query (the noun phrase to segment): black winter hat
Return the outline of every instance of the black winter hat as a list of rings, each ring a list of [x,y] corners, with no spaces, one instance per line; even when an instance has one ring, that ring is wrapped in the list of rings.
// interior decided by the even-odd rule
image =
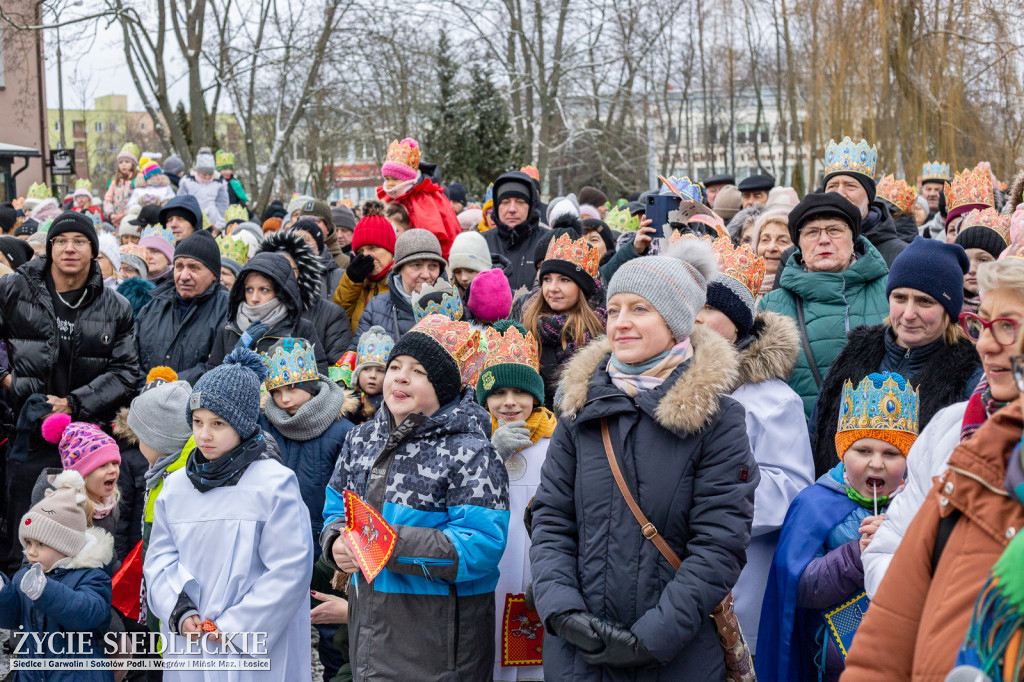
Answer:
[[[15,229],[14,236],[18,237],[22,235],[30,236],[38,231],[39,222],[32,218],[27,218]]]
[[[830,217],[836,217],[846,222],[853,232],[853,238],[855,243],[860,234],[861,218],[859,209],[837,192],[827,193],[815,193],[809,194],[790,212],[788,225],[791,238],[794,244],[799,244],[799,238],[800,228],[808,221],[815,218]]]
[[[461,374],[458,366],[450,354],[432,338],[426,334],[419,332],[414,329],[402,336],[394,346],[387,362],[388,366],[397,356],[408,355],[417,360],[425,369],[438,398],[438,403],[443,406],[453,401],[459,396],[461,389]]]
[[[33,258],[35,252],[30,244],[25,240],[10,236],[0,236],[0,251],[11,265],[12,269],[16,269]]]
[[[154,204],[148,204],[142,208],[137,216],[132,220],[126,221],[130,224],[142,228],[152,225],[162,224],[160,220],[161,207]]]
[[[48,261],[52,258],[52,242],[60,235],[66,233],[79,233],[89,238],[92,253],[91,258],[95,259],[99,252],[98,234],[92,220],[84,214],[69,210],[62,213],[53,219],[47,234],[46,249],[46,257]]]
[[[17,220],[17,210],[10,206],[0,206],[0,231],[7,233],[12,229]]]
[[[445,196],[451,201],[455,201],[464,205],[468,202],[466,189],[461,183],[455,182],[449,185],[448,185],[444,192]]]
[[[578,231],[572,228],[560,228],[556,229],[547,230],[539,242],[535,249],[534,256],[535,267],[539,269],[545,259],[548,247],[553,239],[556,239],[564,233],[569,235],[572,240],[578,240],[581,236]]]
[[[984,225],[972,225],[958,234],[955,243],[961,246],[964,250],[972,248],[982,249],[988,253],[994,258],[998,258],[1008,245],[999,233]]]
[[[324,248],[324,236],[318,224],[312,220],[305,218],[296,221],[292,226],[292,230],[305,232],[313,236],[317,245],[317,254],[322,253]]]
[[[193,258],[199,261],[219,278],[221,271],[221,262],[219,246],[211,233],[204,230],[197,230],[177,244],[174,253],[174,260],[183,257]]]
[[[845,175],[857,181],[864,188],[868,198],[869,203],[874,202],[876,197],[876,184],[873,179],[863,174],[851,172],[834,172],[826,175],[823,180],[821,191],[823,192],[830,179],[839,175]]]

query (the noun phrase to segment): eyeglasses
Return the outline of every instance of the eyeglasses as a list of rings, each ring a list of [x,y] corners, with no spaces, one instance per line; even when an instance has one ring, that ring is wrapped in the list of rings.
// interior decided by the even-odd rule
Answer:
[[[1017,341],[1020,324],[1015,320],[1008,318],[998,318],[987,322],[973,313],[961,313],[959,320],[961,326],[969,338],[975,342],[979,341],[984,330],[989,330],[996,343],[1003,347],[1012,345]]]
[[[848,233],[848,227],[831,226],[826,228],[809,228],[800,231],[800,238],[802,239],[806,237],[812,240],[818,240],[823,231],[831,239],[838,239]]]
[[[90,241],[86,239],[75,239],[57,238],[52,241],[53,246],[59,249],[65,249],[69,247],[80,251],[90,247]]]
[[[1024,392],[1024,355],[1014,355],[1010,359],[1013,375],[1019,391]]]

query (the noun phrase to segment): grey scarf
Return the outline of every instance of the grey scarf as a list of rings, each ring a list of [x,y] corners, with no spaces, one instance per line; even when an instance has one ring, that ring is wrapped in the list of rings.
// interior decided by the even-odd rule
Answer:
[[[145,472],[144,476],[147,490],[153,489],[162,478],[167,468],[179,458],[181,452],[161,457]]]
[[[236,316],[236,324],[243,333],[254,321],[263,321],[271,330],[279,322],[286,318],[288,314],[288,309],[280,298],[275,298],[256,306],[251,306],[244,302],[240,303]]]
[[[322,435],[338,417],[342,409],[345,398],[345,391],[334,382],[321,375],[319,376],[317,393],[307,402],[299,408],[294,415],[290,415],[278,406],[272,397],[268,397],[265,408],[265,414],[270,423],[287,439],[303,442],[315,439]]]

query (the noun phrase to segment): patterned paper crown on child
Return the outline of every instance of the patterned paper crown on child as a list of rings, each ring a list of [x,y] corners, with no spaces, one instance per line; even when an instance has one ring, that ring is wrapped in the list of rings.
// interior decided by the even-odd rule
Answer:
[[[234,167],[234,154],[221,149],[216,151],[215,156],[215,166],[218,171],[225,169]]]
[[[241,265],[245,265],[248,260],[248,246],[243,240],[227,235],[221,235],[217,240],[221,257],[232,261]]]
[[[378,365],[385,368],[395,343],[393,338],[385,333],[371,333],[367,332],[362,335],[357,346],[357,365]]]
[[[847,379],[842,390],[839,423],[835,439],[837,452],[841,459],[849,447],[859,438],[874,438],[891,443],[906,455],[918,435],[919,397],[917,391],[899,374],[884,372],[871,374],[863,378],[855,390],[851,381]]]
[[[509,324],[502,333],[488,328],[484,339],[486,354],[484,365],[485,370],[494,366],[504,364],[526,365],[539,373],[539,352],[537,342],[534,336],[528,332],[524,335],[514,324]]]
[[[75,186],[75,190],[83,189],[87,191],[91,194],[92,190],[92,184],[90,180],[85,178],[80,178],[76,180]]]
[[[1008,246],[1010,242],[1010,225],[1011,215],[1000,215],[995,208],[986,208],[984,209],[973,209],[965,215],[959,230],[961,233],[971,227],[982,226],[990,229],[1000,235]]]
[[[400,142],[396,140],[392,141],[387,151],[385,162],[382,166],[381,175],[390,175],[400,178],[405,178],[411,170],[414,176],[418,169],[421,157],[421,152],[418,142],[411,138],[405,138]]]
[[[719,274],[728,276],[736,280],[750,291],[753,296],[757,296],[766,273],[766,264],[764,258],[756,255],[747,243],[734,248],[730,237],[719,237],[712,242],[712,248],[719,263]]]
[[[605,217],[605,221],[611,229],[621,232],[634,232],[638,230],[640,221],[639,215],[634,216],[626,205],[618,205],[609,209]]]
[[[418,322],[429,315],[443,315],[453,320],[464,320],[464,307],[461,297],[451,284],[439,277],[435,285],[423,284],[420,292],[412,294],[412,305],[415,321]]]
[[[229,223],[234,220],[247,221],[249,218],[249,214],[245,206],[238,204],[231,204],[225,211],[225,224]]]
[[[896,180],[891,173],[883,177],[877,184],[877,195],[895,205],[902,213],[906,214],[910,212],[917,198],[917,190],[903,180]]]
[[[991,173],[985,169],[977,167],[973,169],[966,169],[956,174],[952,181],[944,187],[947,212],[966,205],[985,205],[994,208],[994,192],[991,179]]]
[[[126,153],[131,155],[135,159],[140,159],[140,151],[139,146],[132,142],[127,142],[121,147],[120,153]]]
[[[687,177],[679,177],[673,176],[666,178],[659,176],[659,178],[663,183],[659,191],[659,195],[665,195],[672,194],[678,196],[682,199],[700,202],[704,199],[702,189],[699,183],[694,183]]]
[[[410,332],[419,332],[431,338],[449,354],[459,368],[462,384],[474,386],[482,368],[486,355],[481,345],[481,335],[479,330],[475,329],[467,322],[452,320],[445,316],[436,314],[425,317],[414,325]]]
[[[572,240],[568,233],[563,233],[556,239],[550,242],[544,260],[556,260],[567,261],[597,280],[599,275],[600,256],[599,251],[588,244],[584,238]]]
[[[171,244],[175,244],[175,237],[173,233],[169,228],[165,228],[158,224],[154,224],[146,227],[141,234],[140,239],[152,236],[162,238]]]
[[[520,171],[524,173],[533,179],[539,181],[540,177],[539,173],[539,169],[534,165],[527,165],[520,168]]]
[[[261,353],[261,358],[268,371],[269,375],[265,383],[268,391],[281,387],[309,381],[316,381],[318,377],[318,370],[315,358],[313,345],[304,339],[286,338],[281,343],[274,351],[272,355]]]
[[[950,165],[936,161],[924,163],[922,167],[922,175],[921,182],[948,182],[950,179]]]
[[[859,143],[855,143],[847,135],[838,145],[833,139],[827,144],[825,155],[825,174],[840,173],[855,173],[873,179],[877,163],[877,151],[875,146],[869,145],[863,138]]]
[[[32,183],[28,189],[26,197],[29,199],[44,200],[53,197],[49,187],[42,183]]]

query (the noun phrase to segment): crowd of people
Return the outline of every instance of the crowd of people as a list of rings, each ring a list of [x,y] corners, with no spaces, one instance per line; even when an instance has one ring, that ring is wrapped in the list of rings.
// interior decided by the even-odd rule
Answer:
[[[254,214],[229,152],[200,149],[190,170],[174,155],[157,164],[127,142],[103,197],[84,180],[63,200],[41,184],[0,210],[1,628],[48,637],[44,648],[18,648],[19,658],[61,659],[76,632],[96,635],[76,658],[179,660],[269,658],[269,672],[142,670],[127,679],[310,679],[315,650],[326,680],[947,680],[1022,680],[1024,514],[1021,392],[1024,381],[1024,171],[1007,186],[984,163],[951,175],[948,164],[926,163],[915,182],[878,175],[876,147],[846,138],[827,146],[821,183],[803,197],[769,175],[662,178],[659,188],[614,199],[593,186],[543,202],[536,167],[505,171],[477,201],[425,160],[416,139],[395,140],[388,148],[375,198],[358,205],[297,195]],[[137,633],[161,633],[164,643],[203,637],[219,646],[216,652],[137,646]],[[22,679],[115,680],[110,670],[95,670]],[[353,495],[377,515],[355,540]],[[365,558],[381,532],[390,550],[371,576]],[[264,650],[249,651],[239,633],[263,633]]]

